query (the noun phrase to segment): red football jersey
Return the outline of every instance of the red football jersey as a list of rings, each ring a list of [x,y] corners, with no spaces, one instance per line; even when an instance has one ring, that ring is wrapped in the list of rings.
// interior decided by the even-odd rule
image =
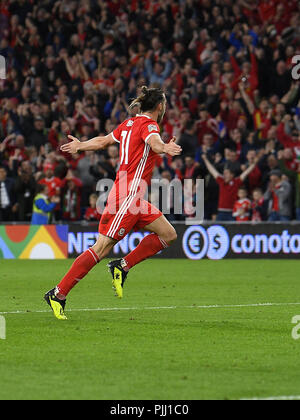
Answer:
[[[236,221],[241,221],[241,222],[245,221],[249,221],[250,219],[251,201],[247,198],[243,199],[236,200],[233,211],[233,215],[236,219]],[[243,208],[244,212],[243,214],[239,214],[239,210]]]
[[[40,184],[47,185],[48,187],[49,193],[49,197],[50,197],[61,194],[60,193],[60,189],[62,185],[62,181],[58,178],[53,176],[51,179],[44,178],[39,181]]]
[[[215,179],[219,186],[219,195],[218,210],[221,211],[232,211],[236,200],[237,198],[237,193],[239,188],[242,184],[242,182],[240,178],[239,177],[235,178],[231,181],[228,183],[225,182],[222,176],[219,176],[219,177]]]
[[[157,122],[145,115],[137,115],[137,116],[126,120],[118,127],[112,133],[114,140],[120,143],[120,167],[113,187],[108,198],[107,204],[99,224],[99,233],[112,238],[118,241],[124,237],[132,230],[139,230],[149,225],[162,216],[162,213],[154,206],[143,199],[147,187],[151,180],[154,167],[157,160],[157,155],[149,146],[148,141],[153,134],[159,134],[160,130]]]
[[[160,129],[158,123],[146,115],[139,115],[126,120],[115,129],[112,134],[114,140],[120,144],[120,166],[114,186],[109,197],[108,202],[113,202],[117,199],[117,208],[126,197],[134,197],[139,192],[140,197],[144,195],[145,186],[150,184],[157,157],[157,154],[153,152],[148,143],[149,138],[154,134],[160,134]]]
[[[101,215],[99,213],[96,208],[87,207],[84,217],[85,219],[89,221],[92,220],[99,220],[101,219]]]

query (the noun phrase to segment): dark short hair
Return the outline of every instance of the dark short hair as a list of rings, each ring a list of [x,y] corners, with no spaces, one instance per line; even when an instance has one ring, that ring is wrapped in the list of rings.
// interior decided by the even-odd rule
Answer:
[[[261,192],[259,193],[263,194],[263,190],[261,188],[257,187],[253,190],[253,194],[255,192]]]
[[[193,120],[189,120],[186,124],[185,128],[186,130],[190,130],[194,128],[195,126],[195,121]]]
[[[270,171],[269,176],[276,176],[280,178],[282,176],[282,172],[278,169],[273,169],[275,170]]]
[[[230,167],[225,166],[223,170],[223,174],[225,170],[229,171],[231,174],[235,176],[236,175],[234,170]]]
[[[165,98],[164,95],[164,91],[160,88],[147,88],[146,86],[142,86],[142,94],[132,101],[129,107],[131,109],[135,107],[135,106],[139,106],[141,112],[153,111],[156,109],[157,105],[163,102]]]

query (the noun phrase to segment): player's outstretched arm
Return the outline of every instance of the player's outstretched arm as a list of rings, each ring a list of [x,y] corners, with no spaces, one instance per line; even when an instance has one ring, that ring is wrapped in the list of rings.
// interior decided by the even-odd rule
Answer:
[[[176,142],[176,137],[172,138],[168,144],[164,143],[161,138],[158,134],[154,134],[149,138],[148,143],[149,145],[154,152],[158,154],[167,154],[171,156],[177,156],[181,154],[182,150],[181,146],[177,145]]]
[[[66,152],[71,154],[75,154],[81,151],[95,151],[104,149],[113,144],[115,144],[115,140],[113,138],[111,132],[109,135],[96,137],[84,142],[82,142],[77,138],[68,134],[68,138],[72,141],[68,143],[63,145],[62,145],[60,149],[62,152]]]

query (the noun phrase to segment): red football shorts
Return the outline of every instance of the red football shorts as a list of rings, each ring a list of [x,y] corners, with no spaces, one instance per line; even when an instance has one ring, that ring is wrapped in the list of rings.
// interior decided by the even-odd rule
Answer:
[[[122,203],[117,211],[111,211],[110,205],[107,205],[100,220],[99,229],[99,233],[112,238],[118,241],[122,240],[131,230],[137,231],[152,223],[164,214],[150,203],[140,198],[137,203],[130,205],[130,200],[126,200]]]

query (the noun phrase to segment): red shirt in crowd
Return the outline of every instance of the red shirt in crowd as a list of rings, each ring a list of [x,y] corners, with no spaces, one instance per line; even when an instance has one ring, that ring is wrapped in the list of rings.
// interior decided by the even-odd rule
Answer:
[[[288,27],[293,13],[297,11],[297,0],[288,0],[284,1],[280,0],[259,0],[258,11],[261,22],[265,24],[274,24],[278,33],[281,34],[284,29]],[[279,14],[278,6],[282,4],[284,7]]]
[[[253,94],[256,89],[257,89],[258,85],[258,67],[255,54],[251,52],[250,56],[251,62],[251,69],[250,73],[248,77],[248,81],[249,85],[246,89],[246,91],[251,98],[253,99]],[[232,89],[236,92],[238,91],[238,87],[241,81],[242,73],[242,71],[235,57],[231,55],[230,59],[232,67],[234,71],[235,77],[232,83],[231,84]]]
[[[283,122],[281,122],[278,127],[277,130],[277,137],[280,142],[283,146],[285,148],[291,148],[295,152],[294,148],[298,146],[299,145],[297,141],[294,141],[292,137],[285,133],[285,126]]]
[[[260,185],[261,181],[262,174],[261,171],[257,165],[251,173],[250,173],[248,177],[249,187],[250,192],[251,192]]]
[[[216,178],[216,182],[218,183],[219,187],[219,197],[218,210],[221,211],[232,211],[234,207],[235,202],[237,198],[237,194],[239,187],[243,184],[242,180],[238,177],[233,179],[228,183],[225,182],[223,177],[220,176]]]
[[[90,221],[96,220],[100,220],[101,219],[101,215],[99,213],[96,208],[88,207],[90,208],[87,208],[84,216],[85,220]]]
[[[209,115],[206,120],[200,121],[198,121],[197,126],[198,145],[202,145],[204,135],[209,134],[213,135],[215,141],[217,139],[216,132],[214,132],[208,123],[208,122],[213,118]]]
[[[62,208],[63,212],[62,216],[64,220],[70,220],[72,221],[80,219],[81,210],[80,208],[82,187],[83,185],[80,179],[75,177],[69,177],[64,179],[63,179],[61,183],[61,187],[63,191],[63,195]]]
[[[62,183],[61,179],[53,176],[54,177],[48,178],[44,178],[38,182],[40,183],[40,184],[49,186],[48,187],[49,193],[49,197],[52,197],[60,194],[60,189],[62,185]]]
[[[264,22],[268,21],[274,17],[276,13],[277,1],[275,0],[268,0],[267,2],[263,1],[261,1],[258,7],[259,15],[261,19],[262,22]]]
[[[233,209],[233,216],[235,217],[236,221],[242,222],[249,221],[250,219],[250,217],[251,201],[247,198],[243,199],[240,199],[236,201]],[[244,209],[245,212],[244,213],[239,215],[238,212],[240,209]]]
[[[278,197],[274,191],[272,191],[272,201],[273,199],[272,207],[272,211],[277,212],[279,211],[279,202]]]

